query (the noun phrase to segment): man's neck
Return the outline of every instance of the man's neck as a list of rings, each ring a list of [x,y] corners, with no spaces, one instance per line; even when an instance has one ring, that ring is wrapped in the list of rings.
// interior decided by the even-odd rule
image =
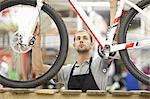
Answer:
[[[88,52],[86,53],[79,53],[77,61],[78,64],[83,64],[83,63],[91,58],[91,54]]]

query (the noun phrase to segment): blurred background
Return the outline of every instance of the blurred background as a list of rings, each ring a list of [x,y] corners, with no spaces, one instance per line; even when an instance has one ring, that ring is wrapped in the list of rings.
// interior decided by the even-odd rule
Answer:
[[[41,50],[37,47],[39,46],[35,44],[35,49],[30,50],[26,53],[16,53],[21,50],[15,47],[14,43],[19,29],[26,31],[26,28],[29,28],[31,19],[30,19],[35,9],[30,6],[25,6],[23,7],[19,5],[11,8],[5,9],[0,12],[0,62],[2,69],[0,69],[0,73],[4,76],[16,80],[26,80],[31,79],[32,72],[34,65],[38,65],[34,67],[37,68],[40,64],[44,63],[47,68],[51,67],[48,65],[52,65],[57,57],[59,50],[60,40],[58,31],[56,25],[46,13],[41,10],[39,20],[40,26],[40,31],[41,35],[39,37],[41,38],[40,42],[41,46]],[[73,47],[73,38],[76,31],[86,27],[77,15],[67,0],[46,0],[45,2],[55,9],[62,18],[67,28],[69,37],[69,50],[67,58],[64,65],[71,64],[76,61],[76,52]],[[105,38],[107,29],[110,24],[110,0],[78,0],[80,5],[84,9],[94,25],[97,29],[97,33]],[[120,59],[115,59],[110,68],[110,78],[108,84],[108,89],[116,90],[120,89],[121,90],[139,90],[144,89],[149,90],[149,86],[145,86],[145,85],[138,81],[129,73]],[[140,15],[137,15],[134,20],[133,20],[128,32],[127,39],[129,41],[139,40],[149,38],[149,33],[150,29],[146,27],[145,23],[141,19]],[[150,51],[147,47],[139,50],[130,50],[129,52],[132,59],[137,65],[137,69],[138,68],[149,75],[150,71],[150,62],[149,58],[150,54],[149,55]],[[36,71],[45,72],[45,68],[38,67],[40,68]],[[125,11],[129,11],[130,7],[126,5],[125,7]],[[94,52],[93,56],[97,58],[97,52]],[[149,7],[145,10],[150,15]],[[130,0],[135,3],[141,0]],[[35,59],[39,56],[38,55],[43,57]],[[35,52],[39,50],[42,53]],[[36,53],[35,56],[31,53]],[[17,52],[12,52],[15,50]],[[42,69],[44,71],[39,71]]]

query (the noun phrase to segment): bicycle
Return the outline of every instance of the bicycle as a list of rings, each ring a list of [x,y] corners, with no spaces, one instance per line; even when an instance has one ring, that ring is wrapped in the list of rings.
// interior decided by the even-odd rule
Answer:
[[[9,50],[11,49],[14,53],[21,54],[25,54],[31,52],[30,50],[32,49],[32,53],[37,54],[42,54],[40,53],[34,53],[33,48],[39,46],[35,44],[37,39],[36,36],[40,35],[38,34],[33,34],[34,31],[36,27],[37,22],[38,20],[40,24],[39,15],[41,14],[38,12],[42,11],[47,14],[51,21],[52,19],[54,24],[55,22],[55,28],[58,28],[57,31],[58,38],[54,38],[54,36],[52,36],[51,40],[59,39],[59,48],[58,46],[59,52],[58,50],[54,48],[54,49],[49,46],[46,47],[45,48],[45,43],[41,46],[46,49],[49,47],[51,48],[49,50],[55,53],[55,60],[54,64],[52,64],[48,71],[42,75],[41,75],[34,79],[26,80],[28,81],[17,80],[13,80],[9,78],[5,77],[1,75],[0,78],[0,83],[5,86],[17,88],[30,88],[38,86],[52,78],[59,70],[63,64],[66,58],[68,49],[68,38],[66,26],[60,16],[56,13],[54,9],[47,4],[41,0],[6,0],[0,3],[0,12],[5,12],[5,10],[14,6],[20,7],[25,6],[30,7],[28,6],[35,8],[34,12],[32,12],[34,16],[32,18],[32,22],[28,28],[29,29],[24,29],[24,27],[20,28],[22,27],[15,26],[16,28],[9,33],[10,37],[10,41],[12,42],[10,48],[4,47],[4,44],[3,47],[7,49],[2,51],[0,51],[4,53],[8,48]],[[140,2],[136,5],[131,2],[128,0],[120,0],[120,5],[118,6],[118,10],[115,17],[114,22],[110,29],[111,30],[106,33],[108,37],[104,39],[104,38],[96,34],[95,33],[95,29],[93,25],[88,18],[84,10],[78,5],[77,0],[68,0],[69,2],[75,10],[89,30],[90,32],[94,37],[98,43],[101,49],[103,58],[107,60],[110,56],[108,55],[112,52],[114,52],[119,51],[120,55],[126,66],[129,71],[139,80],[144,83],[148,85],[150,85],[150,77],[148,74],[141,72],[143,71],[135,66],[136,62],[133,62],[132,57],[132,55],[130,59],[130,54],[133,54],[134,50],[130,52],[131,48],[136,50],[140,48],[144,48],[148,49],[149,42],[148,41],[150,40],[133,41],[131,39],[129,43],[127,37],[129,27],[133,19],[133,18],[137,18],[136,14],[140,13],[142,19],[146,20],[150,20],[147,16],[147,13],[146,13],[144,8],[147,8],[150,4],[150,0],[144,0]],[[126,3],[132,7],[127,14],[124,24],[119,27],[120,34],[119,32],[118,34],[118,44],[112,44],[114,37],[116,31],[120,20],[125,3]],[[146,26],[149,26],[148,22],[146,21]],[[37,58],[37,57],[32,56],[32,59]],[[15,58],[16,62],[19,62],[19,60]],[[104,72],[107,67],[104,67]],[[48,36],[51,34],[44,34]],[[45,62],[49,65],[50,63]],[[4,23],[3,20],[2,23]],[[6,13],[1,13],[4,14]],[[28,17],[24,18],[25,19]],[[46,51],[48,50],[43,50]],[[11,53],[13,52],[8,52]]]

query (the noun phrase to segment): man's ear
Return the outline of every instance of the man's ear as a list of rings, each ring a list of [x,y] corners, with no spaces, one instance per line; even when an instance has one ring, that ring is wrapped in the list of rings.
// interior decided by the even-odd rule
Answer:
[[[94,42],[91,43],[91,48],[94,48]]]
[[[75,43],[73,43],[73,47],[75,47]]]

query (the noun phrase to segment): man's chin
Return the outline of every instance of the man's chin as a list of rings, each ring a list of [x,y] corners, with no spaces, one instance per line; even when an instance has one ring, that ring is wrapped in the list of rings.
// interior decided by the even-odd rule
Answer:
[[[89,50],[85,49],[79,49],[77,50],[80,54],[81,53],[89,52]]]

